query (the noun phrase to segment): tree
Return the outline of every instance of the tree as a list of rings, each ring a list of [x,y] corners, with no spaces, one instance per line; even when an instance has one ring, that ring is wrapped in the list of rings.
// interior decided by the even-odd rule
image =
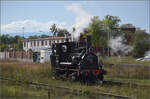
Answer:
[[[69,32],[65,29],[58,29],[57,34],[57,36],[66,36],[64,35],[69,36],[70,36]]]
[[[92,35],[92,42],[94,46],[98,46],[105,47],[107,46],[107,37],[106,39],[107,35],[107,34],[105,30],[104,31],[104,26],[101,20],[96,16],[91,19],[91,23],[90,23],[88,28],[86,28],[85,32],[87,30],[88,33]]]
[[[58,35],[57,34],[57,28],[55,24],[53,24],[50,29],[54,36]]]
[[[39,37],[44,38],[50,37],[47,35],[43,34]]]
[[[117,29],[118,29],[120,20],[119,17],[116,16],[106,15],[104,19],[103,18],[102,23],[104,26],[105,31],[107,31],[107,35],[108,39],[112,37],[112,36],[115,37],[120,36],[117,34],[120,34],[113,31]]]
[[[34,36],[30,36],[27,38],[32,39],[36,39],[40,37],[36,35],[32,35]]]
[[[115,28],[118,28],[119,26],[120,19],[116,16],[106,15],[104,19],[102,21],[104,25],[108,32],[109,31],[110,32],[111,31]]]
[[[0,38],[1,43],[0,41],[0,43],[3,44],[9,44],[10,42],[10,38],[8,34],[4,35],[1,35]]]
[[[84,31],[84,36],[88,34],[91,34],[92,36],[92,42],[94,45],[95,46],[99,45],[99,46],[103,47],[107,47],[108,37],[109,36],[108,33],[112,32],[112,30],[119,27],[119,25],[120,19],[116,16],[106,15],[104,19],[102,20],[100,20],[98,16],[94,16],[91,20],[91,24],[90,22],[89,27],[85,28]]]
[[[11,48],[15,48],[19,50],[22,50],[22,40],[23,38],[21,36],[17,35],[13,37],[8,35],[1,35],[0,38],[1,43],[0,41],[1,45],[0,43],[1,47],[0,45],[0,51],[2,51],[9,50],[10,46]]]
[[[9,47],[5,44],[1,44],[0,49],[0,51],[4,51]]]
[[[132,54],[132,56],[136,58],[143,57],[146,51],[150,50],[150,36],[147,32],[146,34],[146,31],[139,29],[138,29],[135,34],[134,37],[134,39],[132,43],[133,47]]]

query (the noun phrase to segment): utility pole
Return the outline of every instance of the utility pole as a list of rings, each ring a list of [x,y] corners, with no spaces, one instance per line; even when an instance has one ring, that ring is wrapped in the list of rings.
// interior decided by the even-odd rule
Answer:
[[[22,54],[21,58],[23,59],[23,47],[25,43],[22,45]],[[24,38],[24,27],[22,27],[23,33],[23,40]]]
[[[108,31],[108,43],[109,41],[109,29]],[[109,45],[108,47],[108,57],[109,55]]]
[[[24,37],[24,27],[22,27],[23,33],[23,39]]]

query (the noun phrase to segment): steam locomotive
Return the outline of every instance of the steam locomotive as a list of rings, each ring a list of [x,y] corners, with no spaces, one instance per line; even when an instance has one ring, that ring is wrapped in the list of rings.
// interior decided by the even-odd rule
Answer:
[[[79,81],[83,83],[102,83],[103,80],[104,70],[98,63],[98,57],[92,52],[91,47],[91,36],[87,36],[87,42],[68,42],[68,40],[67,39],[65,43],[61,43],[53,44],[52,49],[51,62],[51,69],[53,74],[56,79],[68,79],[72,81]]]

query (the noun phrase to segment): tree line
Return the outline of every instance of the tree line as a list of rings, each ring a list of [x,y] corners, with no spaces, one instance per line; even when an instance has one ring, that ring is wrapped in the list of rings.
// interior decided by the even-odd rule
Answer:
[[[91,21],[87,27],[82,30],[84,31],[80,34],[83,34],[83,36],[90,35],[92,36],[92,45],[95,46],[99,46],[103,48],[107,48],[109,47],[108,43],[110,38],[114,38],[120,36],[124,39],[124,42],[121,42],[133,47],[132,53],[131,53],[133,57],[143,57],[145,52],[146,51],[150,50],[150,33],[149,35],[146,31],[136,27],[132,24],[125,24],[119,25],[119,22],[121,22],[121,20],[120,18],[116,16],[107,15],[103,18],[105,19],[99,19],[99,17],[98,16],[94,16],[91,20]],[[18,50],[22,50],[22,39],[24,39],[24,38],[18,35],[14,36],[14,37],[7,35],[1,35],[0,38],[0,51],[4,51],[5,49],[10,50],[10,48],[14,48]],[[53,34],[53,36],[68,36],[72,35],[66,30],[68,29],[61,29],[56,26],[56,24],[52,24],[54,25],[50,26],[50,30]],[[27,37],[30,39],[43,38],[48,37],[50,36],[46,35],[42,34],[44,35],[38,36],[36,35]],[[130,31],[124,31],[124,28],[136,28],[135,33],[134,33]],[[74,31],[78,28],[74,28],[73,27],[72,32],[76,32]]]
[[[150,33],[149,35],[146,31],[136,27],[132,24],[125,24],[119,25],[120,20],[119,17],[115,16],[107,15],[103,18],[105,19],[99,19],[99,17],[97,16],[93,17],[87,28],[85,28],[82,34],[85,36],[87,35],[91,35],[92,37],[92,45],[95,46],[99,46],[103,48],[109,48],[109,44],[108,46],[109,40],[111,38],[115,38],[121,36],[123,39],[122,43],[124,43],[133,47],[131,54],[134,58],[143,57],[146,51],[150,50]],[[134,29],[135,27],[135,33],[129,30],[124,30],[127,28]]]
[[[23,37],[18,35],[14,36],[11,36],[7,34],[2,34],[4,35],[0,35],[0,51],[8,51],[12,49],[19,50],[23,50],[23,47],[22,40],[26,38]],[[38,35],[29,36],[28,39],[32,39],[43,38],[50,37],[48,35],[42,34],[44,35],[36,36]]]

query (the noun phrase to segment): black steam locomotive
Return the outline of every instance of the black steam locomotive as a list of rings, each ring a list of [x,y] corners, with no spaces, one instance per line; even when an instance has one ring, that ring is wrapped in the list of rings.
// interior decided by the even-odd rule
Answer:
[[[102,68],[98,63],[98,57],[92,52],[91,47],[91,36],[87,36],[87,42],[68,42],[67,39],[65,43],[63,43],[53,44],[52,49],[51,61],[52,71],[56,79],[69,79],[73,81],[79,81],[85,83],[102,83],[103,79],[104,70]]]

